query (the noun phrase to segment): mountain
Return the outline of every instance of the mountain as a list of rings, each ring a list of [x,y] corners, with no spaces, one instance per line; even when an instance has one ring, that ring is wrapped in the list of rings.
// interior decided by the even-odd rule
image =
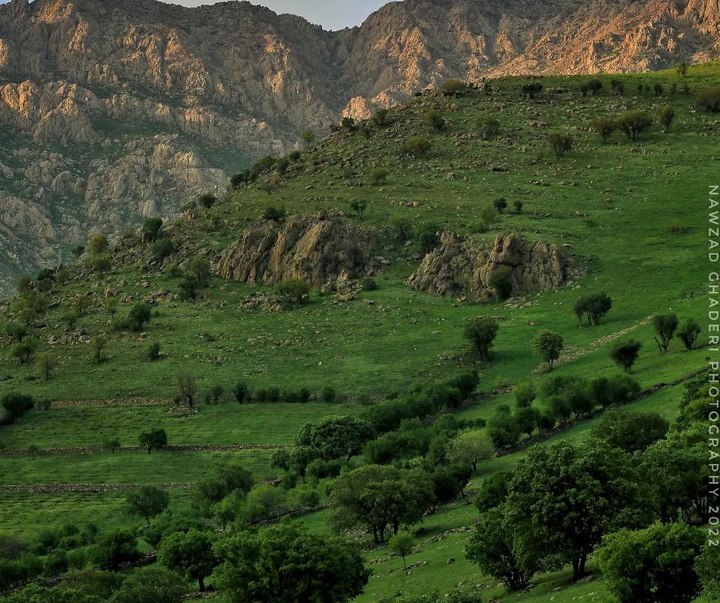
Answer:
[[[364,119],[377,106],[392,106],[418,90],[452,76],[472,80],[503,75],[637,71],[714,58],[719,54],[720,0],[603,0],[589,4],[574,0],[477,2],[469,0],[409,0],[384,6],[359,27],[330,33],[301,19],[242,2],[229,2],[191,9],[148,0],[15,0],[0,7],[0,251],[0,288],[8,290],[18,274],[59,262],[69,246],[85,243],[91,231],[115,232],[152,214],[172,215],[183,202],[207,191],[221,194],[230,175],[264,154],[282,154],[297,146],[302,131],[324,132],[343,115]]]

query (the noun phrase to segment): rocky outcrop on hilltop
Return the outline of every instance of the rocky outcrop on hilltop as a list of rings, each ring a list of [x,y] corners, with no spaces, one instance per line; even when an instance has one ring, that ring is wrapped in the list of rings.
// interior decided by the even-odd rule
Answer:
[[[215,266],[216,273],[224,279],[253,283],[276,284],[290,277],[300,278],[319,288],[327,284],[352,279],[362,274],[369,260],[374,238],[371,231],[336,218],[324,214],[313,217],[303,217],[293,216],[280,223],[272,220],[259,224],[245,231],[240,241],[226,249]]]
[[[490,245],[480,248],[470,240],[449,231],[442,234],[440,245],[425,256],[420,266],[407,282],[411,288],[437,295],[462,296],[471,301],[482,302],[495,300],[495,293],[489,282],[493,273],[504,267],[509,269],[513,295],[551,290],[566,284],[578,270],[574,260],[566,254],[561,246],[540,241],[533,242],[514,234],[498,235]]]

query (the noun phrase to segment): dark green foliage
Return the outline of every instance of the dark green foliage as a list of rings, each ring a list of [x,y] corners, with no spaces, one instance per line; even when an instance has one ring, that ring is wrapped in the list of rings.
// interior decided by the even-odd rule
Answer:
[[[603,87],[603,83],[599,79],[593,78],[587,82],[588,91],[589,90],[593,96],[597,94]]]
[[[621,527],[632,527],[643,522],[647,516],[647,506],[640,485],[641,481],[628,456],[619,450],[602,447],[575,447],[567,442],[546,447],[529,449],[527,456],[518,463],[509,489],[508,506],[508,517],[513,523],[522,524],[522,532],[540,545],[536,551],[537,560],[548,559],[572,563],[574,579],[584,576],[587,557],[600,542],[603,536]]]
[[[517,386],[514,391],[517,407],[522,408],[530,406],[537,396],[537,390],[535,386],[532,382],[524,382]]]
[[[529,534],[525,533],[517,523],[508,517],[506,505],[489,510],[481,516],[465,548],[467,558],[477,564],[484,574],[490,575],[501,582],[509,592],[520,590],[528,586],[532,577],[541,567],[541,561],[535,553],[535,547],[528,545]]]
[[[486,361],[490,359],[490,352],[499,328],[498,322],[494,319],[490,317],[476,317],[467,323],[464,330],[464,336],[470,343],[473,349],[480,359]]]
[[[406,241],[411,239],[413,234],[413,226],[412,221],[408,218],[396,216],[391,219],[389,225],[390,231],[393,237],[400,241]]]
[[[381,184],[386,182],[389,174],[388,170],[384,168],[373,168],[370,173],[370,179],[371,183],[376,185]]]
[[[322,401],[328,403],[332,403],[336,401],[337,396],[336,392],[333,388],[329,386],[325,386],[322,391],[320,396]]]
[[[404,145],[405,152],[415,157],[423,157],[428,154],[432,145],[429,139],[421,136],[413,135],[407,139]]]
[[[675,118],[675,110],[670,106],[666,105],[659,108],[658,113],[659,120],[663,127],[666,133],[670,131],[670,128]]]
[[[438,246],[440,242],[439,227],[433,223],[423,223],[417,230],[416,236],[421,253],[428,253]]]
[[[653,90],[656,97],[662,96],[664,89],[663,85],[659,83],[655,83],[653,87]]]
[[[342,117],[340,124],[340,128],[351,131],[355,129],[356,125],[355,119],[352,117]]]
[[[210,261],[203,257],[195,257],[190,263],[190,274],[196,284],[197,288],[205,288],[209,286],[212,278],[212,271]]]
[[[573,136],[562,132],[549,132],[546,137],[556,155],[557,158],[561,158],[573,148],[575,140]]]
[[[150,321],[152,314],[150,306],[148,304],[140,303],[136,303],[130,310],[128,316],[128,325],[130,329],[135,332],[142,331],[146,324]]]
[[[151,250],[152,255],[158,262],[162,262],[176,251],[175,246],[169,238],[161,238],[153,243]]]
[[[637,110],[623,112],[618,119],[618,128],[627,135],[630,140],[638,140],[639,136],[651,126],[653,122],[652,118],[645,112]]]
[[[151,362],[159,360],[161,355],[160,352],[160,344],[156,342],[149,344],[146,354],[146,358]]]
[[[291,305],[307,303],[311,287],[309,283],[300,278],[294,277],[290,277],[277,285],[276,290],[277,294],[281,297],[284,302]]]
[[[372,118],[373,122],[377,125],[381,127],[385,126],[390,125],[391,121],[389,115],[389,110],[384,108],[378,108]]]
[[[189,590],[177,574],[163,567],[153,565],[138,570],[126,579],[122,586],[112,598],[110,603],[181,603]]]
[[[94,272],[102,276],[109,271],[112,267],[112,263],[109,254],[100,254],[92,257],[92,268]]]
[[[296,437],[295,445],[309,448],[315,452],[315,457],[320,458],[326,461],[341,458],[348,460],[353,456],[360,453],[364,444],[374,437],[374,429],[368,421],[345,415],[346,416],[329,416],[318,421],[306,423]]]
[[[144,517],[148,525],[150,525],[150,519],[164,511],[168,507],[170,500],[169,493],[153,486],[146,485],[127,493],[125,499],[126,508],[130,514],[137,515]]]
[[[209,471],[196,485],[199,494],[206,502],[216,503],[238,490],[242,495],[246,495],[253,488],[254,480],[251,473],[244,468],[238,461],[217,461],[211,467]]]
[[[28,335],[28,331],[27,326],[22,324],[16,323],[7,323],[4,328],[6,335],[12,340],[19,343]]]
[[[491,474],[484,478],[480,484],[474,503],[481,514],[498,507],[506,502],[510,492],[509,487],[513,477],[512,471],[500,471]]]
[[[150,455],[153,449],[159,450],[167,446],[167,435],[164,429],[155,429],[140,433],[139,440],[140,445],[147,450]]]
[[[642,347],[641,343],[635,340],[628,340],[628,341],[616,343],[611,349],[610,356],[614,363],[622,368],[627,372],[631,372],[632,367],[639,357],[639,352]]]
[[[542,330],[533,338],[532,343],[533,350],[541,357],[543,361],[547,363],[551,371],[556,360],[560,357],[560,353],[563,348],[563,341],[562,336],[548,329]]]
[[[37,340],[31,337],[25,337],[20,343],[14,344],[11,348],[10,353],[12,357],[16,358],[21,365],[30,363],[39,344]]]
[[[188,301],[191,300],[195,300],[197,296],[197,290],[198,288],[195,279],[190,276],[185,278],[178,284],[179,292],[181,299]]]
[[[694,319],[690,318],[683,321],[679,326],[675,335],[683,342],[687,350],[691,350],[702,329]]]
[[[523,408],[519,408],[514,412],[512,417],[516,430],[522,434],[532,435],[538,426],[540,415],[541,412],[531,406],[528,406]]]
[[[455,375],[446,379],[443,383],[451,388],[456,388],[460,393],[462,399],[467,399],[475,390],[479,384],[480,380],[478,372],[473,369],[468,369],[458,373]]]
[[[514,200],[513,203],[514,208],[516,213],[518,214],[522,213],[523,207],[523,202],[519,200]]]
[[[720,112],[720,87],[714,87],[703,91],[696,97],[696,108],[712,112]]]
[[[23,416],[26,412],[34,407],[35,401],[32,396],[15,393],[11,392],[3,396],[0,400],[0,405],[4,411],[0,415],[0,424],[11,424]]]
[[[523,95],[532,99],[543,90],[543,85],[538,82],[530,82],[522,85],[521,90]]]
[[[659,440],[664,439],[670,427],[668,421],[659,415],[654,413],[609,409],[602,416],[599,422],[593,427],[592,432],[593,437],[603,441],[615,448],[619,448],[628,453],[644,450]]]
[[[445,126],[445,120],[442,116],[439,111],[432,109],[424,113],[423,119],[424,123],[436,130],[439,131],[443,130]]]
[[[593,121],[592,126],[595,132],[599,134],[604,144],[606,144],[615,130],[618,129],[618,125],[617,121],[611,118],[603,117],[596,117]]]
[[[394,599],[394,603],[482,603],[483,600],[481,594],[472,589],[462,589],[458,588],[444,594],[442,594],[436,590],[430,594],[414,595],[407,595]]]
[[[678,326],[678,317],[674,314],[669,314],[665,315],[657,315],[653,317],[652,324],[656,334],[655,340],[662,354],[667,353],[668,348]]]
[[[205,590],[205,578],[210,575],[215,567],[220,563],[213,551],[214,538],[207,533],[194,529],[187,532],[177,532],[163,539],[159,551],[158,558],[160,563],[169,569],[177,571],[182,574],[189,580],[197,580],[200,592]]]
[[[151,242],[156,240],[163,224],[162,218],[158,217],[150,217],[145,220],[142,227],[142,240],[145,241]]]
[[[88,244],[88,249],[92,255],[98,255],[105,252],[109,246],[108,238],[103,235],[94,235],[90,240]]]
[[[140,554],[137,548],[137,540],[135,535],[128,531],[117,530],[104,534],[98,537],[95,547],[93,558],[94,562],[102,569],[106,569],[116,571],[122,564],[139,559]]]
[[[360,547],[353,541],[309,533],[303,525],[297,522],[284,521],[279,524],[268,527],[256,532],[246,531],[230,535],[216,543],[215,554],[225,562],[215,572],[217,586],[229,603],[243,603],[251,601],[261,601],[265,603],[287,603],[291,601],[301,601],[309,603],[345,603],[360,594],[371,573],[367,570]]]
[[[209,209],[214,206],[218,199],[211,193],[203,193],[198,199],[198,205],[206,209]]]
[[[488,423],[487,432],[492,441],[494,446],[498,449],[505,449],[514,446],[518,441],[520,436],[520,432],[516,423],[513,419],[509,406],[505,405],[499,405],[492,416]]]
[[[362,291],[367,292],[375,291],[378,289],[378,285],[376,279],[369,277],[365,277],[367,278],[362,279],[360,283],[361,289]]]
[[[274,221],[279,222],[283,220],[285,216],[285,210],[282,208],[276,208],[269,205],[264,211],[263,218],[266,220],[270,220]]]
[[[612,307],[612,300],[606,293],[599,293],[579,298],[575,304],[573,310],[581,326],[583,325],[583,317],[587,317],[588,322],[590,326],[597,326],[603,316],[609,312]]]
[[[351,211],[356,213],[357,217],[361,219],[367,206],[367,202],[360,200],[354,200],[349,203]]]
[[[687,73],[688,69],[688,64],[683,62],[678,65],[676,68],[677,74],[684,78]]]
[[[114,454],[116,450],[121,450],[121,445],[120,440],[116,438],[109,438],[103,442],[102,447],[109,450]]]
[[[239,380],[235,385],[233,389],[233,394],[237,402],[241,404],[245,402],[250,400],[252,394],[249,385],[243,380]]]
[[[700,556],[696,559],[695,570],[700,578],[703,588],[703,593],[710,601],[720,599],[720,573],[717,571],[720,566],[720,546],[710,546],[709,544],[704,547]]]
[[[495,451],[492,439],[489,434],[489,430],[469,430],[460,432],[448,445],[447,452],[448,459],[452,464],[459,465],[469,465],[473,468],[473,473],[477,473],[477,466],[478,462],[492,458]]]
[[[505,209],[506,209],[508,205],[506,199],[502,197],[498,198],[493,201],[493,206],[495,210],[499,213],[503,213]]]
[[[603,577],[609,591],[621,603],[690,603],[700,594],[701,588],[699,578],[693,567],[703,542],[703,536],[695,529],[682,523],[666,525],[656,523],[648,528],[636,531],[625,529],[606,537],[598,555]]]

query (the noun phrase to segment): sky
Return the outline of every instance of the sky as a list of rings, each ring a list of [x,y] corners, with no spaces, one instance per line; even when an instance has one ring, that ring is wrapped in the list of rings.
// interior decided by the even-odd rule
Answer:
[[[388,3],[388,0],[251,0],[252,4],[265,6],[279,14],[287,13],[299,15],[311,22],[322,26],[327,30],[336,30],[359,25],[373,12],[382,6]],[[169,0],[174,4],[178,4],[186,6],[198,6],[204,4],[211,4],[222,0]],[[0,5],[5,3],[9,0],[0,0]]]

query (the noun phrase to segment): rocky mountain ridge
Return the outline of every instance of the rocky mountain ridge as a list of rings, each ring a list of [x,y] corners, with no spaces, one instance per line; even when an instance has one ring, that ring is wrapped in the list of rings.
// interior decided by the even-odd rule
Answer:
[[[452,76],[473,80],[509,74],[592,73],[602,71],[635,71],[715,58],[720,50],[720,0],[602,0],[588,5],[575,0],[478,2],[470,0],[409,0],[384,6],[359,27],[330,33],[299,18],[236,1],[191,9],[149,0],[15,0],[0,7],[0,207],[0,245],[2,252],[0,288],[8,290],[17,275],[57,261],[61,246],[84,243],[92,230],[112,232],[152,214],[171,215],[181,203],[204,191],[222,192],[229,175],[258,156],[289,152],[307,129],[321,134],[342,116],[367,117],[375,107],[397,104],[418,90]]]

